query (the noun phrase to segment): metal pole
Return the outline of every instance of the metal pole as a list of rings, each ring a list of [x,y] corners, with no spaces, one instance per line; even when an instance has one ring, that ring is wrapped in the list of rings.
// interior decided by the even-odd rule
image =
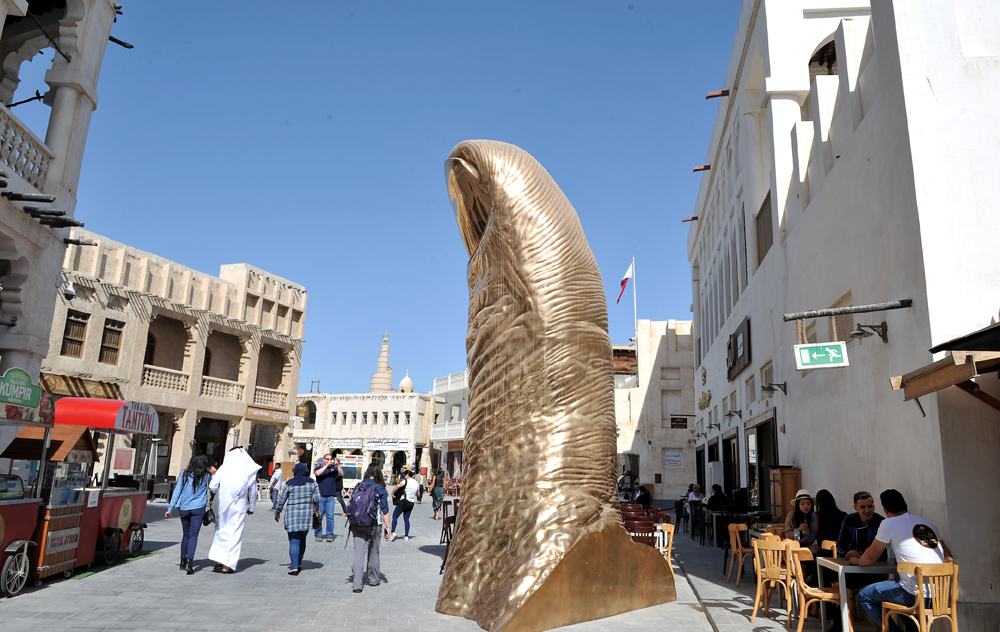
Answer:
[[[637,355],[638,359],[638,357],[637,314],[636,289],[636,281],[635,262],[635,258],[633,257],[632,265],[633,277],[633,295],[634,317],[635,339]]]
[[[35,498],[41,498],[42,488],[45,472],[45,468],[47,460],[47,454],[50,442],[51,427],[46,427],[44,432],[43,447],[36,483],[35,494]]]
[[[105,460],[102,479],[102,491],[106,490],[111,467],[111,460],[114,452],[113,447],[116,434],[114,430],[108,432],[108,438],[106,442],[105,455]]]
[[[900,299],[902,300],[867,305],[798,312],[789,313],[782,315],[785,322],[795,320],[835,316],[849,314],[866,313],[899,309],[904,308],[908,308],[912,306],[912,299]]]

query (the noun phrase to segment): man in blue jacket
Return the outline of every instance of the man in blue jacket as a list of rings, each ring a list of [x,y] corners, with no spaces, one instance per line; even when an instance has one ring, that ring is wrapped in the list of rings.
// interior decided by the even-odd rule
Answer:
[[[339,493],[336,487],[337,477],[343,477],[343,469],[336,464],[331,454],[326,454],[316,465],[314,471],[315,476],[321,498],[318,508],[319,514],[326,517],[326,530],[325,537],[328,542],[333,542],[335,537],[334,528],[336,498]],[[318,542],[322,541],[324,536],[322,523],[315,531],[315,540]]]

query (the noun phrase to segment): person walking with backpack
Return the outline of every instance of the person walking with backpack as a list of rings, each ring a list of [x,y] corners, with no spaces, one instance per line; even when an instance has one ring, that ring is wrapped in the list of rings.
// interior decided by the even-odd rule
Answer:
[[[308,531],[313,526],[313,515],[318,509],[321,498],[319,487],[309,476],[309,466],[304,463],[297,463],[293,469],[293,478],[284,483],[274,514],[276,523],[283,509],[287,506],[288,510],[285,515],[284,526],[288,533],[290,562],[289,575],[297,576],[302,569]]]
[[[182,530],[180,570],[186,570],[188,575],[194,574],[193,559],[208,500],[208,487],[211,477],[208,471],[208,457],[204,454],[194,454],[190,460],[187,468],[181,472],[179,484],[175,485],[171,500],[164,517],[169,519],[174,508],[179,507]]]
[[[388,496],[380,467],[376,462],[367,467],[364,480],[354,490],[347,508],[349,529],[353,538],[354,550],[352,567],[353,573],[353,593],[362,593],[362,585],[378,586],[381,582],[379,549],[382,536],[388,541],[389,536],[388,513]],[[367,573],[364,567],[367,557]]]
[[[419,485],[413,477],[413,472],[410,470],[404,470],[404,479],[399,481],[393,491],[394,504],[396,505],[392,516],[390,542],[397,538],[396,530],[398,517],[402,514],[405,527],[404,542],[409,540],[410,521],[409,518],[417,497],[417,490]]]

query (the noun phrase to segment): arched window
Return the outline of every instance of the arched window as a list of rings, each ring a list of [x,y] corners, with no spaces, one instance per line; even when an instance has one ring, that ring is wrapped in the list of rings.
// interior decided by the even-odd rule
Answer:
[[[144,358],[144,364],[149,365],[154,365],[155,352],[156,346],[156,341],[155,336],[151,333],[147,333],[147,340]]]
[[[311,401],[307,401],[305,405],[308,411],[307,415],[304,422],[306,426],[314,428],[315,426],[317,414],[317,408],[315,404]]]

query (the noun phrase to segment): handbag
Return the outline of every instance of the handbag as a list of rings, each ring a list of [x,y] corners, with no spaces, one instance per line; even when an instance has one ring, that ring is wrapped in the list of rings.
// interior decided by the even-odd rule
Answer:
[[[210,492],[210,494],[205,513],[203,517],[202,524],[204,527],[217,522],[216,516],[212,505],[215,495],[214,493]]]
[[[320,514],[316,505],[313,505],[312,518],[312,527],[315,531],[322,528],[322,515]]]

